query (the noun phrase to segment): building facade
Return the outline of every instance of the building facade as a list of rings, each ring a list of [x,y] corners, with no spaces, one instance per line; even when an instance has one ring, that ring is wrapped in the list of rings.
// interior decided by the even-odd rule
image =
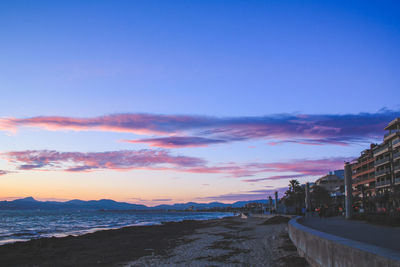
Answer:
[[[352,175],[353,195],[362,197],[363,195],[375,196],[375,187],[376,183],[375,176],[375,160],[373,150],[377,145],[375,144],[371,144],[369,149],[362,151],[360,157],[354,160],[351,164],[352,171]]]
[[[320,178],[315,181],[315,185],[322,187],[327,190],[330,194],[332,196],[336,195],[342,189],[340,188],[344,186],[344,179],[336,175],[329,174]]]
[[[375,173],[376,187],[376,191],[383,192],[391,189],[392,186],[400,184],[400,118],[396,118],[396,119],[392,121],[384,128],[387,132],[384,136],[383,142],[375,147],[373,151]]]

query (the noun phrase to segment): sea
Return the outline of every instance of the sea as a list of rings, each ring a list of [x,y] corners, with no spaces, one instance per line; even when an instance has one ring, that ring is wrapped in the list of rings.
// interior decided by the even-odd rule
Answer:
[[[61,210],[57,211],[7,210],[0,210],[0,245],[10,243],[46,237],[62,237],[70,235],[80,235],[106,229],[115,229],[127,226],[154,225],[164,222],[191,220],[204,220],[220,218],[234,215],[232,213],[226,212],[200,212],[178,211],[174,212],[168,211],[111,211],[89,210],[79,211],[75,210],[71,211]]]

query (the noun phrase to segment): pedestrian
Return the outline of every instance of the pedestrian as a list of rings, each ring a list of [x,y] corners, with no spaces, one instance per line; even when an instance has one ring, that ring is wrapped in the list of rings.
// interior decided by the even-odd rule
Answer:
[[[323,208],[321,205],[318,209],[318,214],[321,219],[323,215]]]

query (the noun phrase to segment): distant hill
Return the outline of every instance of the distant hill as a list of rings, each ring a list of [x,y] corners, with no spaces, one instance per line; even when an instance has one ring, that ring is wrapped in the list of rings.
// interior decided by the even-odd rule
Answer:
[[[72,209],[78,209],[97,210],[101,209],[114,210],[145,210],[149,208],[144,205],[140,205],[127,203],[123,202],[117,202],[113,200],[106,199],[85,201],[81,200],[73,200],[65,202],[49,201],[38,201],[31,197],[9,201],[0,201],[0,210],[35,210],[39,209],[44,210]]]
[[[192,202],[184,203],[180,203],[169,205],[160,205],[153,207],[148,207],[144,205],[127,203],[125,202],[118,202],[113,200],[107,199],[85,201],[76,199],[64,202],[50,201],[40,201],[36,200],[32,197],[28,197],[26,198],[18,199],[11,201],[0,201],[0,210],[57,210],[61,209],[80,210],[184,210],[192,207],[197,209],[220,208],[233,207],[237,208],[242,207],[248,203],[254,202],[267,204],[267,200],[239,201],[231,204],[219,203],[221,202],[201,203]]]

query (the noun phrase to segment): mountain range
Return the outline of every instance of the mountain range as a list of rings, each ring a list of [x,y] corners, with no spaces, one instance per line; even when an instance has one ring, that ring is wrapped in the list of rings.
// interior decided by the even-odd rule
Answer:
[[[125,202],[118,202],[110,199],[92,200],[86,201],[77,199],[64,202],[50,201],[40,201],[36,200],[32,197],[28,197],[9,201],[0,201],[0,210],[56,210],[60,209],[81,210],[184,210],[192,207],[197,209],[220,208],[232,207],[237,208],[242,207],[248,203],[254,203],[254,202],[266,204],[268,200],[239,201],[231,204],[227,204],[219,202],[203,203],[190,202],[167,205],[166,204],[150,207],[144,205],[127,203]]]

